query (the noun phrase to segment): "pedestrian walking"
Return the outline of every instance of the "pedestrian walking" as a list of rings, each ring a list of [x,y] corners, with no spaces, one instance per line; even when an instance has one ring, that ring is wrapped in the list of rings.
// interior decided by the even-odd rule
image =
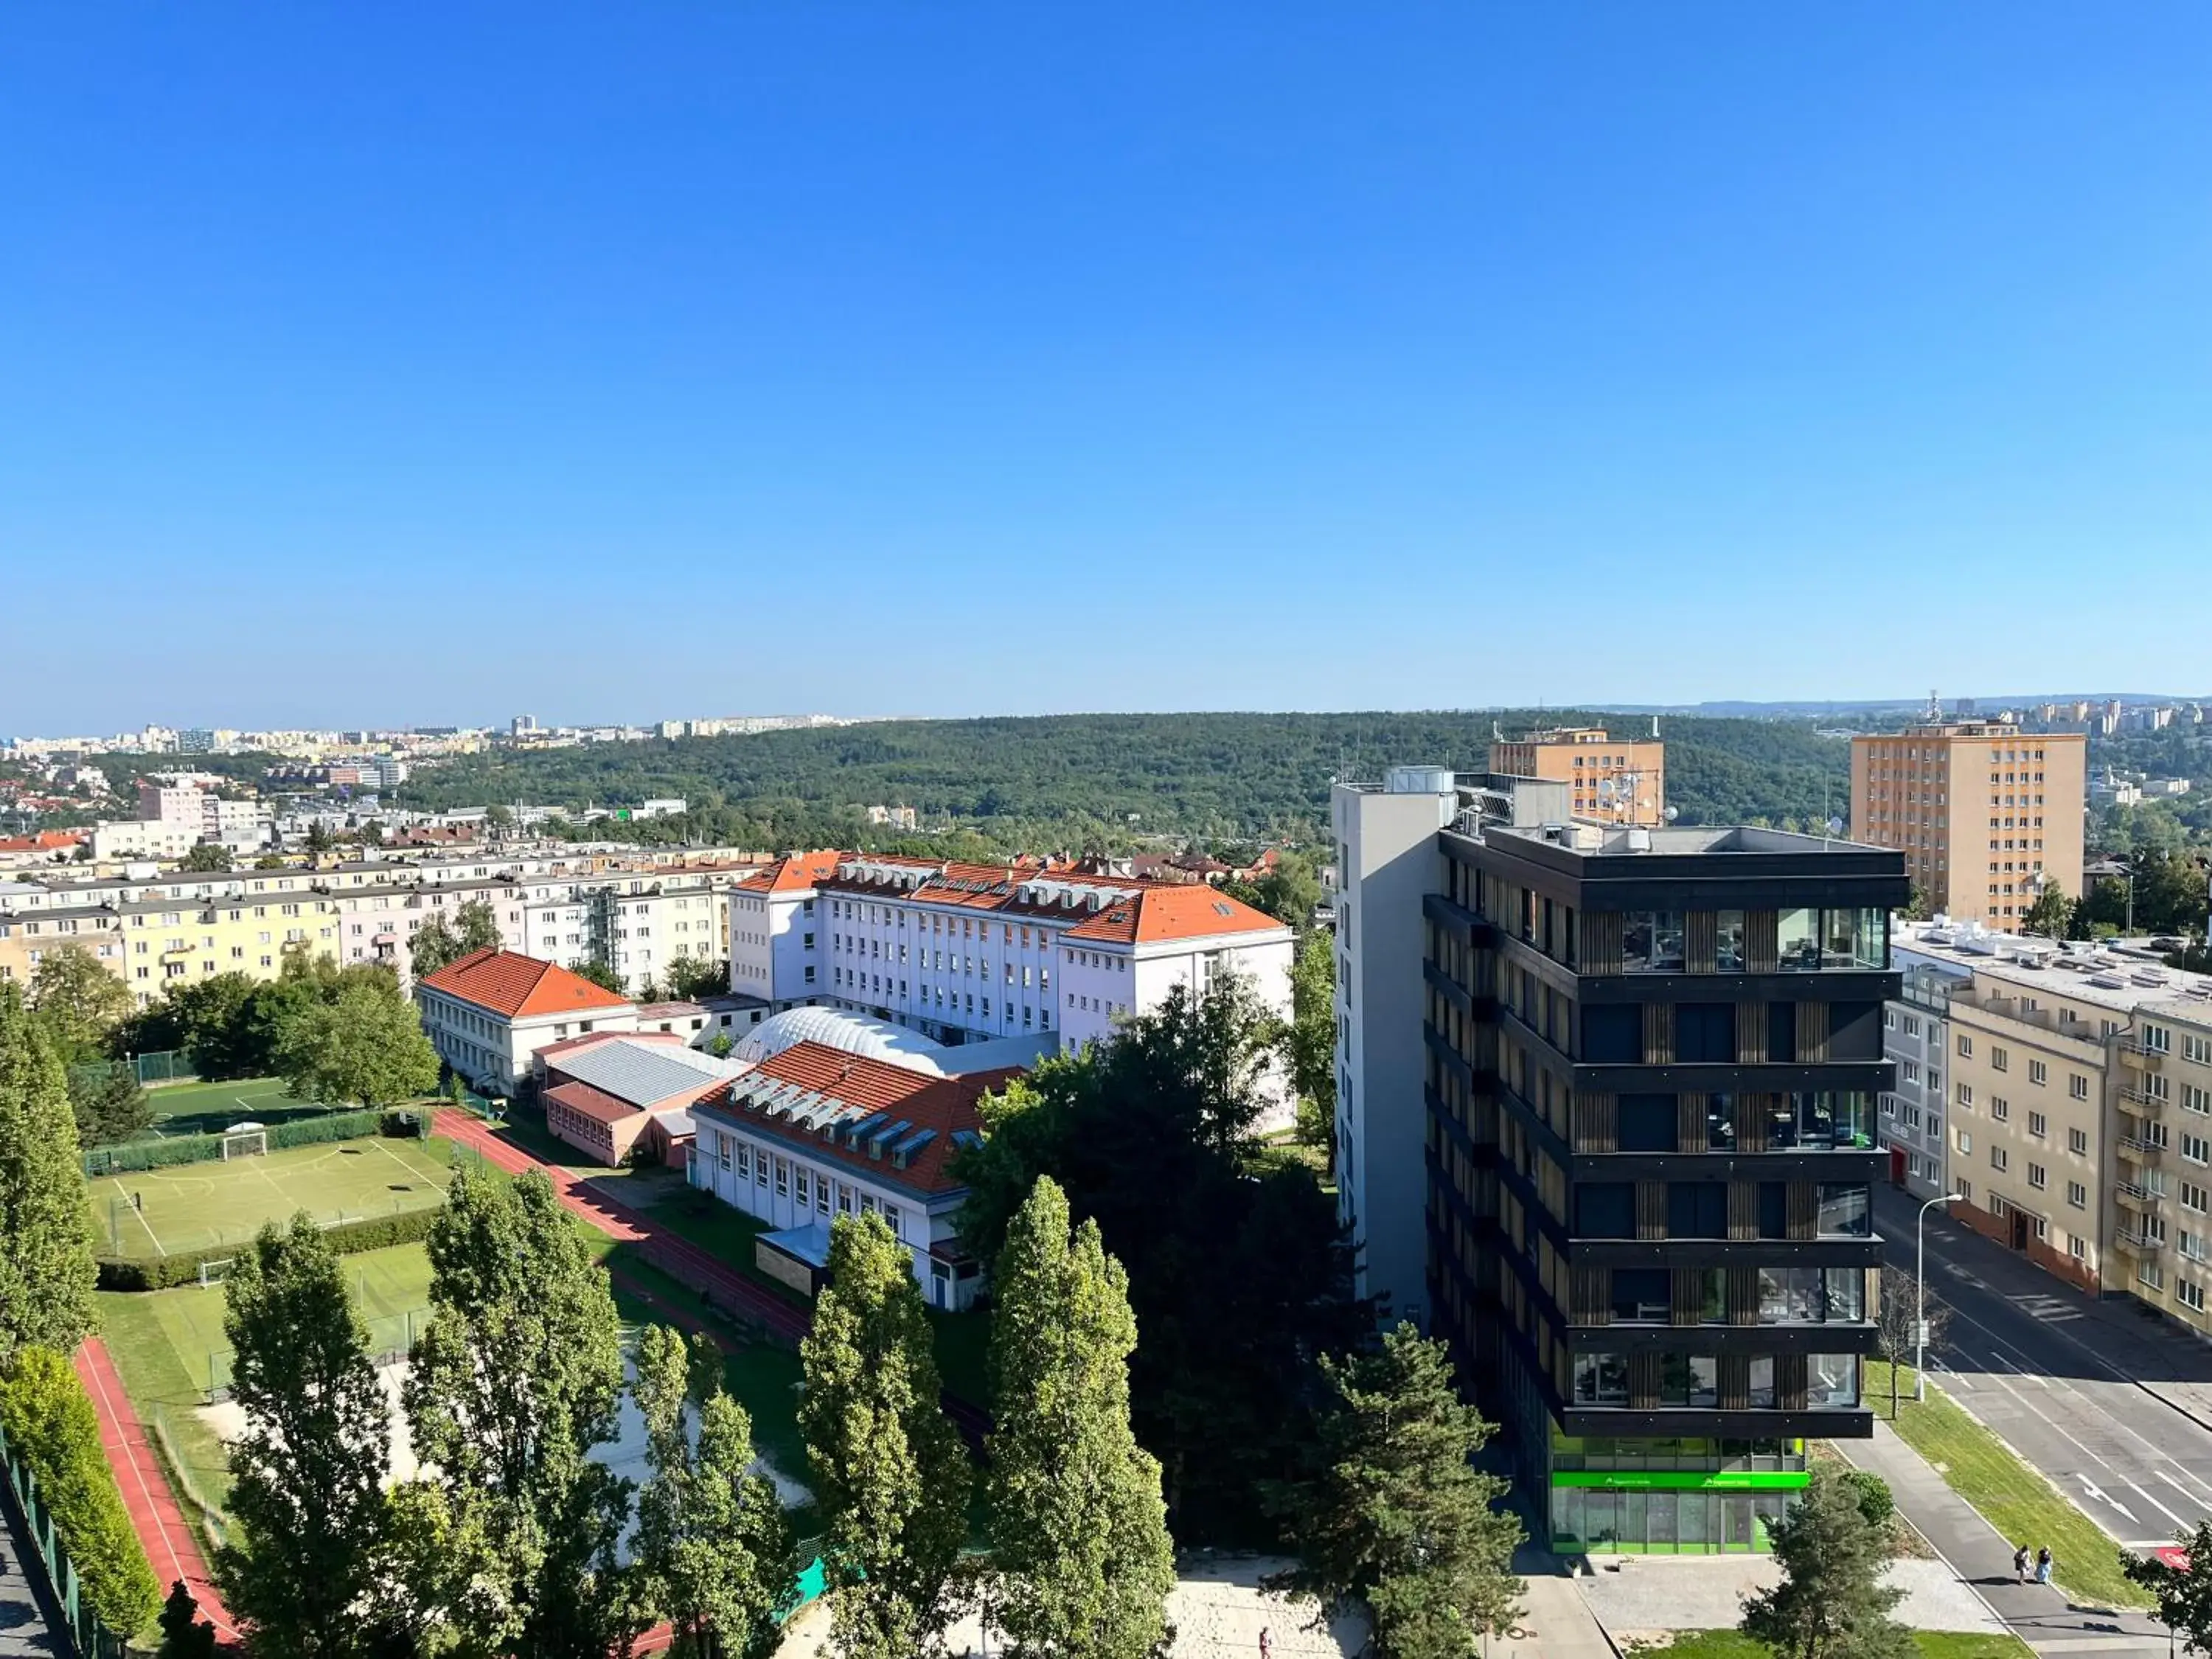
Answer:
[[[2030,1553],[2027,1546],[2023,1543],[2015,1549],[2014,1559],[2016,1583],[2023,1584],[2027,1582]]]
[[[1259,1633],[1258,1646],[1260,1659],[1272,1659],[1273,1650],[1271,1636],[1268,1627],[1262,1627]]]
[[[2039,1583],[2046,1584],[2050,1583],[2053,1562],[2051,1553],[2047,1546],[2039,1549],[2036,1559],[2036,1581]]]

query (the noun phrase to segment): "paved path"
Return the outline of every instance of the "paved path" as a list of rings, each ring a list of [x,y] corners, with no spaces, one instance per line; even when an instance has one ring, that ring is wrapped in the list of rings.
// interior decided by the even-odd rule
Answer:
[[[2016,1583],[2012,1568],[2013,1546],[1943,1480],[1929,1463],[1878,1419],[1872,1440],[1832,1443],[1855,1465],[1881,1474],[1892,1491],[1899,1510],[1937,1552],[1940,1564],[1987,1604],[1994,1614],[2041,1654],[2093,1652],[2142,1659],[2168,1654],[2166,1628],[2142,1613],[2074,1604],[2056,1586]]]
[[[127,1512],[163,1593],[181,1579],[194,1595],[203,1617],[212,1622],[220,1638],[234,1642],[239,1636],[213,1583],[198,1538],[187,1524],[147,1431],[138,1420],[102,1341],[89,1337],[77,1351],[73,1363],[99,1413],[103,1450],[118,1483]]]
[[[1662,1642],[1674,1632],[1733,1628],[1741,1621],[1744,1598],[1781,1582],[1779,1565],[1771,1555],[1737,1554],[1710,1556],[1619,1556],[1595,1558],[1598,1570],[1576,1584],[1604,1628],[1624,1650],[1633,1642]],[[1979,1596],[1937,1559],[1903,1559],[1890,1563],[1885,1582],[1905,1593],[1894,1617],[1914,1630],[2001,1635],[2007,1626]]]
[[[15,1527],[12,1500],[3,1504],[8,1513],[5,1526],[0,1526],[0,1659],[67,1659],[70,1646],[57,1632],[58,1612],[52,1607],[43,1571],[33,1547]]]
[[[2090,1296],[2041,1271],[2020,1255],[1930,1212],[1927,1227],[1929,1291],[1954,1310],[1948,1340],[1930,1354],[1930,1371],[1959,1401],[2120,1542],[2141,1548],[2171,1543],[2177,1533],[2212,1516],[2212,1346],[2145,1313],[2131,1297]],[[1877,1188],[1876,1207],[1892,1264],[1913,1271],[1910,1202],[1899,1194]]]

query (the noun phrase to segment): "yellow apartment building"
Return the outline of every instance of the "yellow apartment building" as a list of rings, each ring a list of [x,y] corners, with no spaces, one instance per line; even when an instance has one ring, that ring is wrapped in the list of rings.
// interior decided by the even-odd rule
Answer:
[[[337,902],[328,896],[303,891],[287,896],[271,895],[268,902],[228,897],[213,903],[163,898],[128,902],[120,906],[126,980],[142,1006],[158,998],[170,983],[237,971],[256,979],[276,978],[288,945],[339,959]]]
[[[2016,933],[2047,882],[2057,882],[2070,898],[2081,896],[2086,789],[2086,737],[2081,733],[2028,734],[2002,721],[1962,720],[1918,723],[1897,734],[1859,735],[1851,739],[1851,835],[1859,841],[1905,852],[1910,879],[1927,895],[1931,908],[1955,921],[1976,922],[2003,933]]]
[[[1488,769],[1493,773],[1566,783],[1571,788],[1573,816],[1586,821],[1656,827],[1665,823],[1664,744],[1657,739],[1630,740],[1613,738],[1606,728],[1578,727],[1531,732],[1519,740],[1492,743]]]

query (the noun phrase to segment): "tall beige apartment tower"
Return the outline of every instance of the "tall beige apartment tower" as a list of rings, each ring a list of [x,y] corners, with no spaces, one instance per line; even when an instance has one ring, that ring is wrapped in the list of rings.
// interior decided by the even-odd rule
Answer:
[[[1492,773],[1561,782],[1571,786],[1573,816],[1601,823],[1656,827],[1666,823],[1664,744],[1656,738],[1638,740],[1612,738],[1606,728],[1579,727],[1532,732],[1518,741],[1499,740],[1491,744],[1489,766]]]
[[[2086,787],[2086,737],[2080,733],[2027,734],[2009,723],[1971,720],[1917,723],[1900,733],[1856,736],[1852,739],[1850,833],[1856,841],[1904,851],[1909,876],[1936,911],[2004,932],[2015,933],[2047,883],[2057,883],[2069,898],[2081,896]]]

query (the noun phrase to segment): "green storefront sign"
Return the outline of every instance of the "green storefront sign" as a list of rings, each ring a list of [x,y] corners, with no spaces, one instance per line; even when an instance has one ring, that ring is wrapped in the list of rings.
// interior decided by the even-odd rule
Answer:
[[[1658,1471],[1585,1469],[1553,1472],[1550,1480],[1553,1486],[1652,1491],[1764,1491],[1802,1489],[1809,1484],[1808,1471]]]

